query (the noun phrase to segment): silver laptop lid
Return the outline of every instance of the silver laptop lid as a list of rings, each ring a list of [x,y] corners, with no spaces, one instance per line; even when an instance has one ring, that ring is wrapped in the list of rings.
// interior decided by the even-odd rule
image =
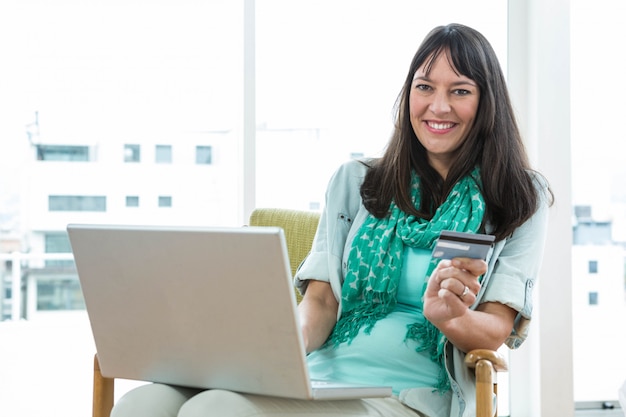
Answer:
[[[269,227],[208,228],[83,225],[68,225],[68,231],[87,308],[103,376],[160,382],[205,388],[220,388],[244,392],[300,398],[311,398],[303,344],[295,312],[296,305],[285,241],[282,229]]]

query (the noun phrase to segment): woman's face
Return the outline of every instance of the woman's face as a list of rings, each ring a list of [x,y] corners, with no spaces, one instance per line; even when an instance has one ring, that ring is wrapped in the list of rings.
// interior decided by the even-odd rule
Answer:
[[[430,164],[445,178],[455,157],[455,153],[463,142],[474,122],[480,97],[480,90],[474,81],[457,73],[451,66],[445,53],[441,53],[433,63],[430,72],[426,74],[424,66],[420,67],[414,75],[409,98],[409,108],[411,124],[416,135],[421,144],[425,147]]]

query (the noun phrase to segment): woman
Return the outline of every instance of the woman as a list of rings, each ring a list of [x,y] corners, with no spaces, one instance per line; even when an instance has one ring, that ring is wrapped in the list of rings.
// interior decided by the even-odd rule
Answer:
[[[482,35],[467,26],[455,24],[436,28],[424,40],[413,59],[397,103],[396,127],[384,155],[379,159],[347,162],[335,173],[328,186],[325,206],[311,253],[299,270],[294,281],[304,296],[298,308],[312,378],[392,385],[394,396],[389,398],[326,402],[280,399],[214,390],[199,392],[153,384],[131,391],[116,406],[112,416],[169,415],[181,417],[291,415],[314,416],[473,416],[473,378],[462,364],[463,353],[475,348],[496,349],[504,343],[514,348],[523,342],[532,307],[530,293],[540,265],[551,193],[541,176],[531,171],[513,113],[503,75],[493,49]],[[442,229],[495,235],[497,241],[487,260],[460,258],[438,263],[431,258],[432,247]]]

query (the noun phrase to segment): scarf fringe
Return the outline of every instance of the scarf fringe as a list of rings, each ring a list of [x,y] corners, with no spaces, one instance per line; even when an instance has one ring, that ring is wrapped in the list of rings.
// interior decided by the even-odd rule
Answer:
[[[331,345],[336,347],[342,343],[346,343],[350,344],[362,328],[364,333],[370,334],[377,321],[385,317],[395,305],[395,300],[391,299],[387,294],[377,294],[379,302],[361,305],[347,312],[344,312],[338,321],[325,345]]]

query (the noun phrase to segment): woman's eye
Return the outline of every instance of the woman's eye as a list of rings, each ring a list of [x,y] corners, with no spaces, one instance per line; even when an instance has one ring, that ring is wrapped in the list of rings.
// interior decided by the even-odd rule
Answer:
[[[422,91],[428,91],[432,88],[428,85],[424,84],[417,84],[415,88]]]
[[[470,94],[470,91],[465,89],[456,89],[458,90],[454,90],[454,94],[461,96],[464,96]]]

